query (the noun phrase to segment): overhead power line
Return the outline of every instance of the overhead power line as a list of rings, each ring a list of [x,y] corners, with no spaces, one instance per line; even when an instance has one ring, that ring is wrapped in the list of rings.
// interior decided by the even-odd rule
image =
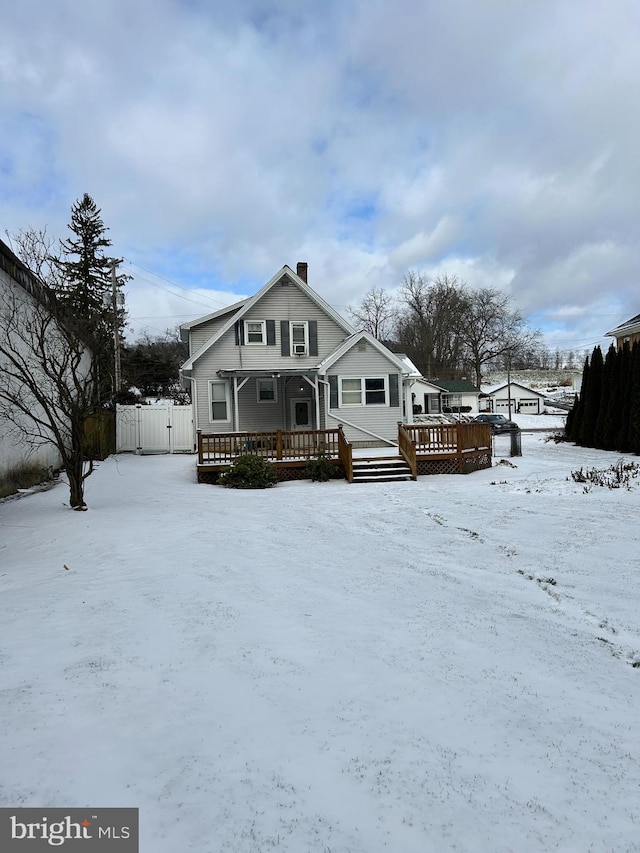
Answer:
[[[172,290],[153,280],[139,273],[135,273],[135,278],[142,280],[157,288],[174,296],[204,307],[211,308],[213,305],[221,307],[226,307],[227,303],[212,297],[203,296],[200,300],[195,299],[191,296],[185,296]],[[188,294],[193,294],[192,290],[170,280],[163,276],[145,268],[133,262],[129,259],[125,258],[128,264],[151,274],[152,275],[165,281],[173,287],[183,291]],[[203,299],[207,299],[209,303],[202,301]]]

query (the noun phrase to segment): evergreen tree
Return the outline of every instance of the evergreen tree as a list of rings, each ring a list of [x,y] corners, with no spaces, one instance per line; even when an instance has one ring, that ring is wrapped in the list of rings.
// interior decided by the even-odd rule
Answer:
[[[579,434],[579,445],[590,447],[595,447],[596,426],[599,412],[602,391],[603,363],[602,353],[600,347],[595,347],[592,354],[591,359],[587,387],[583,388],[584,406]]]
[[[630,408],[629,433],[629,438],[630,450],[636,454],[640,454],[640,345],[636,342],[633,346],[631,356]]]
[[[619,391],[619,407],[617,413],[617,427],[615,443],[615,449],[619,452],[628,452],[630,448],[629,429],[629,424],[631,405],[631,350],[626,343],[619,352],[619,362],[620,366],[618,371]]]
[[[104,253],[111,245],[111,240],[106,236],[107,230],[101,217],[101,212],[92,198],[86,193],[73,205],[69,226],[72,236],[60,242],[62,257],[55,261],[61,277],[57,289],[58,297],[63,306],[79,321],[95,343],[95,355],[102,397],[113,391],[113,364],[114,360],[113,341],[114,321],[112,303],[112,284],[111,271],[115,260]],[[122,331],[125,315],[123,309],[116,309],[118,330]],[[120,276],[117,280],[118,287],[122,287],[128,276]]]
[[[585,405],[585,396],[589,381],[590,366],[588,356],[584,362],[580,393],[572,411],[573,415],[570,424],[567,422],[567,437],[576,443],[580,443],[580,434]]]
[[[603,438],[603,448],[609,450],[615,450],[616,446],[620,415],[622,408],[622,398],[623,390],[620,382],[621,352],[612,344],[606,358],[609,359],[609,354],[612,353],[612,359],[609,396],[606,408],[603,414],[604,421]]]
[[[614,376],[616,357],[616,351],[615,347],[612,343],[607,352],[605,360],[602,374],[600,403],[597,416],[594,439],[594,446],[600,449],[612,449],[608,428],[610,418]]]
[[[575,416],[578,403],[578,398],[576,395],[572,409],[568,413],[565,423],[565,436],[568,440],[572,440],[572,436],[574,425]]]

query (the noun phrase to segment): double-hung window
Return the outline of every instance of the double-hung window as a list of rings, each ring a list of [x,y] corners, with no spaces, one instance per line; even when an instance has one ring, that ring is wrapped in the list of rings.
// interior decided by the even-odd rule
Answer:
[[[262,345],[266,344],[266,321],[262,320],[247,320],[245,323],[245,338],[247,345]]]
[[[229,387],[227,381],[210,381],[209,385],[210,405],[210,418],[212,422],[230,422],[230,410]]]
[[[257,390],[257,399],[259,403],[277,402],[277,382],[275,378],[259,378],[256,380]]]
[[[291,355],[308,355],[309,349],[308,322],[290,322]]]
[[[357,406],[388,405],[388,396],[387,377],[382,376],[378,377],[340,377],[340,396],[339,403],[340,407]]]
[[[462,394],[453,394],[444,394],[442,400],[443,407],[451,409],[459,409],[462,405]]]

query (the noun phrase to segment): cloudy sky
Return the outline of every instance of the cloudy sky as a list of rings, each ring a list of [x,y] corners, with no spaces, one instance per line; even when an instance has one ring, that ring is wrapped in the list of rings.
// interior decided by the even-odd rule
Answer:
[[[602,333],[640,311],[640,3],[630,0],[181,0],[4,0],[0,36],[0,231],[47,226],[51,235],[64,237],[72,203],[86,192],[97,201],[117,254],[134,278],[126,291],[131,327],[156,332],[253,293],[285,263],[309,262],[309,283],[343,314],[373,285],[394,291],[407,271],[456,274],[472,286],[489,285],[505,289],[554,349],[581,350],[606,342]]]

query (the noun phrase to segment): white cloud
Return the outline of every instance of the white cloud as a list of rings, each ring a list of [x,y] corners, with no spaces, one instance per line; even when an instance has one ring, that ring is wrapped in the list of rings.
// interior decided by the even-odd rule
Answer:
[[[172,258],[187,256],[212,273],[212,287],[244,290],[262,285],[283,263],[308,260],[313,284],[338,305],[354,304],[372,284],[395,289],[408,268],[457,274],[473,285],[488,284],[510,290],[524,311],[542,312],[573,304],[596,308],[605,289],[625,317],[638,312],[636,289],[640,277],[638,111],[640,21],[634,0],[604,6],[599,0],[542,0],[535,4],[466,0],[453,4],[416,0],[349,0],[300,5],[289,0],[207,3],[151,0],[86,3],[26,0],[5,10],[0,38],[0,217],[5,228],[47,224],[62,236],[72,202],[86,191],[98,201],[116,250],[179,282]],[[159,302],[158,317],[170,307]]]

